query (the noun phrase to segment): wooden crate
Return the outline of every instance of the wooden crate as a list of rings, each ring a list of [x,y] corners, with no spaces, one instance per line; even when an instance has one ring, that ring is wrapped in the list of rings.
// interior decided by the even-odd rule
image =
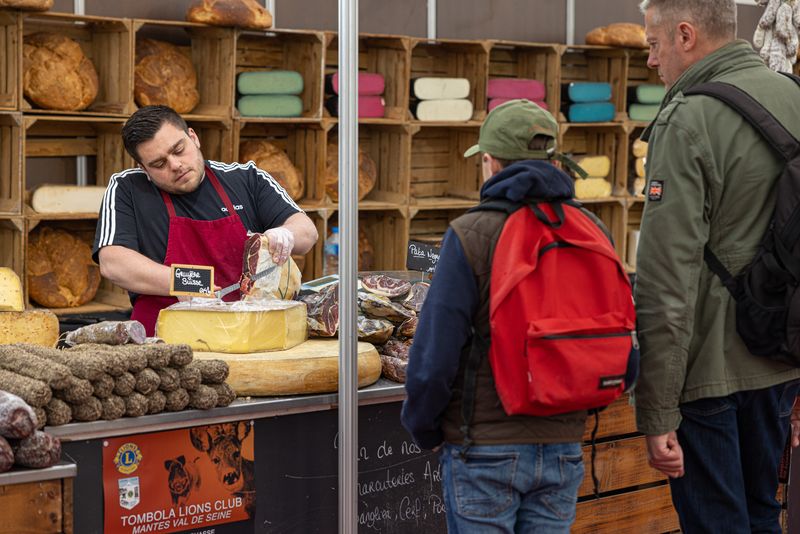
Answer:
[[[630,242],[633,238],[631,232],[640,230],[644,207],[644,200],[635,200],[630,202],[626,215],[625,249],[626,253],[624,259],[630,270],[636,271],[636,256],[637,248],[636,243]]]
[[[452,221],[466,212],[466,209],[430,209],[418,210],[413,207],[410,211],[409,239],[436,245],[440,245],[445,232]]]
[[[365,211],[359,212],[359,230],[365,234],[373,249],[373,258],[372,265],[370,270],[377,271],[405,270],[408,239],[408,217],[405,209],[400,208],[377,211]],[[334,211],[328,221],[325,235],[327,236],[327,228],[339,226],[338,217],[338,212]]]
[[[218,118],[227,119],[231,117],[234,101],[235,65],[235,29],[187,22],[134,19],[132,23],[134,32],[133,43],[133,51],[137,39],[146,38],[168,41],[178,46],[191,59],[197,73],[199,98],[199,104],[189,113],[183,116],[188,120],[198,120]]]
[[[90,302],[78,307],[68,308],[48,308],[54,313],[59,315],[112,312],[117,311],[126,311],[131,309],[128,293],[103,277],[95,298]],[[97,218],[88,218],[72,219],[56,216],[26,218],[26,243],[29,242],[31,232],[40,228],[47,227],[63,230],[73,235],[91,247],[93,246],[97,222]],[[30,299],[27,290],[26,295],[31,306],[41,307]]]
[[[26,239],[25,222],[22,217],[0,217],[0,267],[4,267],[11,268],[19,276],[24,288],[26,285],[25,262]]]
[[[326,127],[318,122],[295,123],[283,122],[275,122],[259,119],[235,119],[234,124],[234,160],[238,161],[240,142],[251,139],[264,139],[285,150],[289,158],[305,177],[305,194],[299,201],[302,209],[323,207],[325,203],[325,189],[324,184],[326,145]]]
[[[327,220],[329,213],[326,209],[318,210],[307,210],[306,213],[314,224],[317,230],[319,238],[312,248],[302,259],[301,269],[303,282],[307,282],[323,276],[323,263],[324,259],[323,252],[324,245],[327,228]],[[301,260],[294,255],[295,261]]]
[[[474,104],[473,121],[482,121],[486,115],[487,105],[487,90],[489,63],[489,53],[490,45],[488,41],[471,41],[414,39],[412,43],[411,62],[411,78],[426,77],[455,77],[468,79],[470,83],[470,93],[468,99]]]
[[[597,443],[595,466],[598,483],[598,489],[601,494],[613,491],[634,488],[638,486],[666,480],[666,476],[649,466],[644,435]],[[579,497],[594,496],[594,488],[591,471],[591,444],[586,444],[583,448],[585,475],[578,492]]]
[[[641,533],[656,534],[679,531],[678,517],[672,505],[669,486],[665,483],[647,488],[596,499],[590,498],[578,503],[576,520],[571,529],[572,534],[620,534],[625,533],[636,534]]]
[[[546,102],[551,112],[557,113],[560,99],[560,57],[561,53],[559,45],[551,44],[539,44],[497,40],[491,42],[491,47],[489,55],[489,78],[518,78],[535,79],[541,81],[546,87]]]
[[[72,534],[74,522],[73,517],[73,482],[71,478],[36,482],[4,485],[0,486],[0,509],[5,510],[0,516],[0,534]]]
[[[239,30],[237,34],[236,49],[235,74],[252,71],[287,70],[297,71],[302,75],[304,86],[301,96],[303,103],[302,118],[320,118],[322,114],[322,100],[324,90],[322,76],[325,38],[323,33],[310,31],[294,31],[288,30],[261,32]],[[238,110],[234,107],[235,116],[239,117]]]
[[[596,214],[606,226],[610,232],[614,241],[615,249],[620,258],[624,263],[625,257],[625,248],[627,228],[626,223],[626,206],[624,201],[612,200],[608,201],[592,202],[580,201],[586,208]]]
[[[198,136],[203,156],[206,160],[213,160],[228,163],[234,160],[234,136],[232,120],[228,119],[226,120],[191,120],[187,121],[188,126],[194,130]]]
[[[360,72],[377,73],[383,75],[385,80],[385,88],[383,96],[385,103],[385,121],[405,121],[408,117],[409,111],[409,83],[411,64],[410,55],[411,39],[406,37],[385,35],[359,34],[359,54],[358,67]],[[328,32],[326,38],[325,74],[335,73],[338,69],[338,37],[336,33]],[[381,119],[362,119],[363,122],[381,122]]]
[[[561,65],[561,83],[566,84],[574,82],[606,82],[611,84],[612,95],[611,100],[615,107],[616,115],[615,120],[620,121],[627,119],[626,96],[626,87],[628,59],[627,50],[600,46],[582,45],[580,46],[567,46],[562,48]],[[567,122],[566,116],[561,112],[558,117],[560,122]],[[559,94],[559,109],[563,109],[564,102],[560,101]]]
[[[561,151],[575,158],[586,156],[605,156],[609,158],[611,163],[610,172],[607,178],[612,185],[612,197],[627,197],[628,169],[629,171],[628,150],[629,137],[622,124],[601,125],[589,123],[585,124],[566,123],[560,125],[560,138],[559,146]]]
[[[130,19],[81,16],[52,13],[24,15],[22,19],[22,30],[23,36],[42,31],[65,35],[77,41],[86,55],[93,63],[97,72],[99,81],[99,91],[96,99],[84,112],[62,112],[33,108],[27,100],[20,102],[24,111],[54,114],[90,114],[128,116],[134,109],[133,90],[132,24]]]
[[[21,113],[5,112],[0,112],[0,214],[20,214],[22,210],[23,172],[23,125]]]
[[[18,110],[20,105],[20,95],[21,61],[22,55],[21,51],[20,16],[17,11],[7,10],[0,10],[0,110]]]
[[[626,99],[630,90],[640,85],[647,84],[663,85],[663,81],[659,77],[657,69],[650,69],[647,65],[647,60],[649,52],[646,50],[642,50],[628,49],[628,64],[626,82]],[[642,123],[632,123],[642,126],[646,126],[647,122]],[[627,115],[627,107],[632,102],[627,102],[626,107],[626,117]]]
[[[480,157],[464,158],[464,152],[478,141],[479,128],[475,127],[455,127],[421,126],[416,124],[411,127],[410,203],[425,207],[445,207],[443,203],[460,202],[462,206],[470,206],[477,202],[482,179]]]

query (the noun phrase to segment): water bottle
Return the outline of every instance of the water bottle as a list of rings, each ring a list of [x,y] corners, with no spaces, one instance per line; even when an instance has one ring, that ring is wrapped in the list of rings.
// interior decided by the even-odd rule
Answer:
[[[324,246],[324,267],[323,274],[325,275],[338,274],[339,239],[339,227],[333,226],[331,235],[326,240]]]

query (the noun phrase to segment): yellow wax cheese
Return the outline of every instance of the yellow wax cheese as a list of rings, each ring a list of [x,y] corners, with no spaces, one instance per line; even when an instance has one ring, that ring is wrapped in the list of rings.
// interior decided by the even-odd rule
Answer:
[[[648,143],[640,139],[636,139],[632,146],[632,152],[634,157],[639,158],[645,157],[647,152]]]
[[[610,159],[606,156],[585,156],[577,158],[578,165],[591,177],[596,178],[606,178],[610,172]]]
[[[216,302],[209,304],[197,304],[193,302],[180,302],[160,311],[157,322],[156,331],[158,337],[171,344],[187,344],[197,351],[232,353],[247,353],[286,349],[302,343],[307,337],[307,316],[305,303],[295,301],[271,300],[248,302]]]
[[[641,157],[636,159],[635,166],[635,171],[637,176],[641,178],[645,178],[645,158]]]
[[[18,312],[23,311],[25,307],[23,297],[23,291],[21,281],[18,275],[11,268],[2,267],[0,270],[0,311],[14,311]]]
[[[59,322],[57,316],[49,310],[35,309],[16,312],[0,312],[0,344],[27,343],[51,347],[55,347],[59,337]]]
[[[646,184],[645,178],[636,178],[633,183],[633,189],[632,193],[636,196],[643,197],[644,195],[644,191]]]
[[[611,195],[612,187],[610,182],[602,178],[588,178],[586,179],[579,179],[575,180],[575,197],[578,199],[582,199],[603,198]]]

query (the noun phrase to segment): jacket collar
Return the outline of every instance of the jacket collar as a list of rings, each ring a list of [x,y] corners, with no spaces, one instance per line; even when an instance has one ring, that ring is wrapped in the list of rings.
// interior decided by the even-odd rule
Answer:
[[[548,161],[540,160],[526,160],[513,163],[496,174],[483,184],[480,194],[481,201],[491,198],[506,199],[516,203],[528,198],[532,198],[544,200],[567,199],[574,197],[574,183],[571,177]]]

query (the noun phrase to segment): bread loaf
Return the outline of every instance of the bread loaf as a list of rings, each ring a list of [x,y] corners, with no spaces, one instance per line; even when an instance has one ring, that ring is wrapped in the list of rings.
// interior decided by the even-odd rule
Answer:
[[[197,87],[197,74],[191,60],[174,45],[166,42],[149,39],[139,39],[136,45],[136,57],[134,87],[134,99],[139,106],[152,105],[167,105],[182,114],[191,112],[198,104],[200,97]]]
[[[377,176],[377,167],[373,159],[363,150],[359,148],[358,183],[358,197],[360,201],[372,190],[376,182]],[[338,164],[339,160],[338,155],[338,143],[329,143],[327,147],[325,183],[327,193],[333,202],[338,202]]]
[[[195,0],[190,7],[186,15],[186,21],[203,23],[221,26],[235,26],[257,30],[270,28],[272,24],[272,17],[268,11],[255,0]]]
[[[99,90],[99,81],[94,65],[85,55],[77,42],[63,35],[43,32],[25,36],[23,50],[23,86],[24,96],[36,106],[47,109],[67,111],[77,111],[86,109],[96,98]]]
[[[293,200],[298,200],[304,196],[304,176],[293,164],[286,153],[274,144],[264,140],[250,140],[241,143],[239,161],[243,163],[253,160],[257,167],[269,173],[287,192]]]
[[[631,23],[612,23],[610,25],[596,28],[587,33],[585,39],[586,44],[635,48],[647,48],[648,44],[645,35],[645,28],[639,24]]]
[[[62,230],[45,227],[40,230],[31,233],[28,251],[27,271],[30,297],[42,306],[57,308],[81,306],[94,298],[100,282],[100,274],[99,267],[92,259],[90,247],[72,235]]]
[[[33,11],[46,11],[52,8],[53,4],[53,0],[0,0],[0,9],[5,7]]]

